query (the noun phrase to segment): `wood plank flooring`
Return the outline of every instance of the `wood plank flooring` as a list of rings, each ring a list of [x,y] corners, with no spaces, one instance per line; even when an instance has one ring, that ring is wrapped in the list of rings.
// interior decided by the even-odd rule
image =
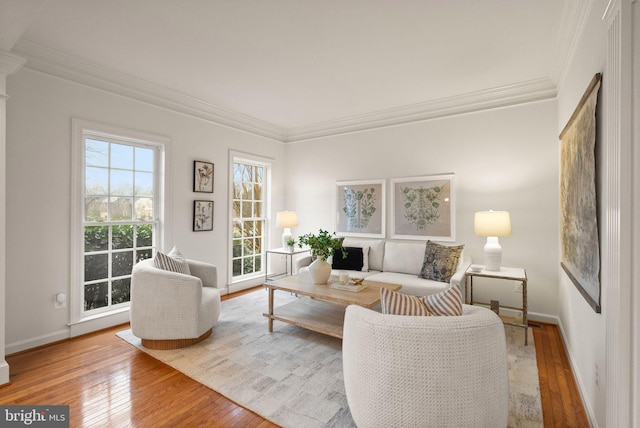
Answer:
[[[11,369],[11,383],[0,387],[0,404],[8,405],[15,404],[47,405],[65,404],[70,406],[71,427],[189,427],[196,426],[219,427],[277,427],[268,421],[135,348],[114,335],[129,326],[123,325],[5,357]],[[589,427],[556,325],[545,325],[534,330],[539,371],[545,427]]]

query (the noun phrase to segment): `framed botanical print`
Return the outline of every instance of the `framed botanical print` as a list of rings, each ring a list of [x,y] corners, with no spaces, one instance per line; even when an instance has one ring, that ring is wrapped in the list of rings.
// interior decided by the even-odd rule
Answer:
[[[214,164],[209,162],[199,161],[194,161],[193,192],[213,193],[214,189]]]
[[[361,181],[340,181],[336,183],[336,195],[335,199],[336,213],[336,219],[335,230],[338,235],[345,236],[354,236],[380,238],[385,238],[385,180],[365,180]]]
[[[205,200],[194,200],[193,231],[209,231],[213,230],[213,210],[214,202]]]
[[[399,239],[432,240],[437,241],[455,241],[455,201],[454,174],[443,174],[409,178],[399,178],[391,180],[392,203],[392,238]]]

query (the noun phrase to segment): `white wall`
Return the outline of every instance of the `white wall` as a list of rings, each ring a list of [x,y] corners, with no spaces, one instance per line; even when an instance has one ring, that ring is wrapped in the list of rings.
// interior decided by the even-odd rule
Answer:
[[[583,395],[584,404],[591,419],[599,426],[605,426],[606,407],[605,384],[605,314],[596,314],[565,273],[561,269],[558,298],[558,310],[561,329],[578,384]],[[559,134],[572,114],[593,76],[598,72],[603,72],[605,67],[607,34],[601,19],[607,3],[605,0],[594,0],[583,32],[578,39],[574,56],[571,61],[564,79],[561,83],[558,99],[558,118],[557,133]],[[600,168],[598,194],[603,195],[602,183],[606,178],[602,176],[603,172]],[[601,164],[604,151],[602,144],[596,150]],[[603,129],[603,121],[600,115],[597,125],[598,129]],[[598,387],[596,383],[596,364],[599,372]],[[601,90],[599,104],[602,105],[602,99],[605,95]],[[605,218],[600,207],[599,218]],[[607,290],[603,289],[603,299]]]
[[[283,144],[208,122],[36,72],[25,68],[8,79],[7,128],[7,181],[6,338],[8,354],[69,336],[69,310],[53,310],[53,296],[60,290],[69,294],[70,264],[71,118],[75,117],[121,127],[169,137],[172,141],[167,151],[168,189],[169,198],[166,249],[176,244],[186,256],[213,263],[218,267],[219,287],[226,286],[228,250],[228,153],[231,149],[273,158],[274,209],[283,206],[285,161]],[[192,167],[195,159],[215,162],[215,188],[213,194],[192,193]],[[194,199],[214,199],[214,230],[210,232],[192,232],[192,209]]]
[[[475,262],[482,263],[485,238],[473,235],[473,212],[480,210],[497,209],[510,211],[514,235],[500,239],[503,249],[503,265],[526,267],[529,280],[529,312],[546,320],[557,315],[556,297],[559,271],[558,180],[559,168],[556,101],[550,100],[512,107],[296,143],[287,146],[288,181],[287,192],[288,206],[298,211],[299,227],[293,230],[295,236],[321,229],[334,230],[335,180],[387,179],[387,214],[391,206],[389,179],[455,172],[457,192],[456,235],[457,241],[465,244],[465,252],[473,257]],[[514,305],[521,303],[521,294],[515,293],[512,284],[496,281],[481,287],[474,287],[474,296],[496,298],[505,304]],[[391,236],[390,221],[387,215],[387,237]]]

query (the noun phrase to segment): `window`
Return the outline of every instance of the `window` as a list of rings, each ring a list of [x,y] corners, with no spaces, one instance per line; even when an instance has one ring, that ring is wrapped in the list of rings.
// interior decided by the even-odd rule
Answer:
[[[233,157],[232,164],[232,227],[232,255],[231,262],[232,282],[262,275],[266,238],[266,222],[268,183],[270,164],[259,161]]]
[[[81,237],[78,246],[77,293],[79,318],[127,307],[130,299],[130,284],[133,265],[140,260],[152,257],[159,243],[160,229],[160,208],[162,201],[159,182],[160,163],[162,156],[162,145],[127,135],[126,131],[107,133],[87,128],[77,130],[78,136],[74,152],[76,156],[78,185],[76,191],[80,193],[76,198],[80,205],[76,210],[80,218],[76,221],[77,233]]]

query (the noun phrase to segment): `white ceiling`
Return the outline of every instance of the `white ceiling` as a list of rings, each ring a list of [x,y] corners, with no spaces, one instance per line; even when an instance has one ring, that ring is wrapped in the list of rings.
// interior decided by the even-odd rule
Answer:
[[[27,58],[26,66],[77,80],[174,107],[284,141],[415,120],[447,114],[555,96],[565,58],[578,27],[584,0],[149,0],[1,0],[0,47]]]

